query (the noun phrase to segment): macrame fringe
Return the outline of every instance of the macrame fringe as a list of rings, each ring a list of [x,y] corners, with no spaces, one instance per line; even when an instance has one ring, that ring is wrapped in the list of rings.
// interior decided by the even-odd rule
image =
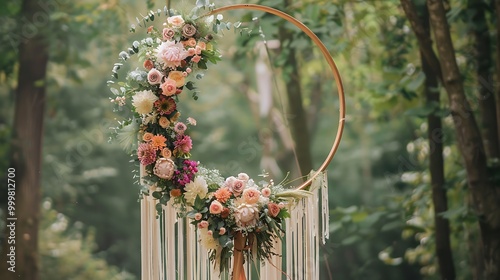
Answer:
[[[178,218],[176,210],[170,202],[163,206],[159,218],[156,208],[157,200],[150,196],[145,195],[141,201],[141,252],[142,280],[230,280],[230,274],[219,275],[218,268],[214,268],[209,260],[208,251],[200,245],[197,231],[187,218]],[[245,270],[247,279],[265,279],[319,280],[319,251],[320,243],[324,245],[329,236],[328,193],[326,172],[322,172],[313,182],[311,188],[312,195],[302,199],[290,210],[291,218],[286,220],[284,244],[280,239],[276,240],[274,248],[277,255],[273,257],[265,263],[245,261]]]

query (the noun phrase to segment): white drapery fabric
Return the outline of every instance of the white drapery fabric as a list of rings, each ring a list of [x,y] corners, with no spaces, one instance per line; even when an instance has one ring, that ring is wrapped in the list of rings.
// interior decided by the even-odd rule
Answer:
[[[220,275],[208,259],[208,251],[199,244],[197,231],[187,218],[179,218],[175,208],[170,202],[162,207],[161,216],[156,209],[157,200],[150,196],[144,196],[141,200],[141,252],[142,280],[230,280],[230,275]],[[328,203],[328,194],[326,172],[316,177],[310,188],[312,195],[302,199],[294,206],[289,207],[291,217],[287,219],[285,229],[286,233],[283,240],[276,240],[274,249],[278,256],[274,256],[264,263],[254,263],[246,260],[245,271],[248,279],[262,279],[267,280],[282,279],[305,280],[319,280],[319,250],[320,244],[324,244],[329,236]]]

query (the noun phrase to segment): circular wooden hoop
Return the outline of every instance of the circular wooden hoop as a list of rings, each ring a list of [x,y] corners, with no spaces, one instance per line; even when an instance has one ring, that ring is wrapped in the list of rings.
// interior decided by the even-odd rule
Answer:
[[[296,188],[298,190],[304,189],[311,185],[312,181],[326,169],[330,163],[339,147],[345,124],[345,104],[344,91],[341,79],[340,74],[334,61],[327,49],[320,39],[306,26],[301,22],[295,18],[279,10],[265,6],[253,4],[236,4],[214,9],[207,15],[211,15],[225,11],[242,9],[249,10],[255,10],[262,11],[273,14],[295,25],[310,37],[319,49],[328,63],[335,78],[335,82],[337,87],[340,105],[339,112],[339,123],[335,139],[328,155],[318,170],[307,180]]]

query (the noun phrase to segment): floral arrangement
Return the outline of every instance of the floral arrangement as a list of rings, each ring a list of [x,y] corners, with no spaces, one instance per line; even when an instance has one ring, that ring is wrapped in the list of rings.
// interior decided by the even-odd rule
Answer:
[[[222,22],[222,16],[199,16],[199,12],[214,6],[196,6],[190,14],[182,15],[167,9],[149,13],[142,21],[138,20],[139,26],[147,29],[146,38],[134,42],[127,52],[123,51],[118,55],[123,62],[136,53],[141,66],[128,72],[125,81],[107,83],[115,97],[110,99],[116,106],[116,110],[130,114],[114,130],[116,138],[127,149],[132,152],[135,161],[140,163],[145,173],[141,179],[149,186],[142,191],[142,195],[151,195],[158,200],[157,208],[160,214],[163,205],[172,200],[181,215],[186,215],[198,229],[201,243],[210,251],[210,258],[214,263],[219,264],[221,271],[228,269],[228,262],[235,249],[233,243],[236,232],[249,237],[249,243],[253,243],[255,248],[247,252],[262,261],[273,255],[273,238],[281,238],[284,219],[289,216],[286,205],[293,200],[309,194],[305,191],[287,190],[280,184],[275,185],[272,180],[268,181],[256,182],[243,173],[224,179],[217,170],[211,170],[190,159],[193,146],[188,130],[197,124],[196,120],[189,117],[183,121],[177,107],[182,92],[186,89],[192,91],[194,100],[198,99],[196,88],[193,81],[189,79],[196,73],[207,68],[208,63],[217,63],[220,59],[220,54],[216,48],[216,40],[221,30],[231,28],[231,23]],[[148,24],[164,13],[167,17],[161,28]],[[124,64],[120,62],[114,65],[112,77],[118,81],[118,71]],[[233,24],[236,29],[240,24]],[[197,79],[203,75],[197,74]],[[136,31],[134,25],[131,30]]]

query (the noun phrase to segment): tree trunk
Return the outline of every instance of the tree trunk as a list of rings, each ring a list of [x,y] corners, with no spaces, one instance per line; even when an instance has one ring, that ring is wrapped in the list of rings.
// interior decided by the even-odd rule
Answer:
[[[429,168],[431,177],[432,197],[434,208],[435,239],[436,247],[436,254],[438,261],[441,279],[452,280],[456,278],[455,271],[450,242],[450,232],[449,221],[441,216],[442,213],[448,210],[447,197],[447,193],[445,187],[445,182],[443,152],[443,133],[441,117],[433,113],[427,117],[428,129],[428,139],[430,151],[429,160]],[[434,74],[422,51],[420,51],[422,68],[426,78],[424,91],[427,105],[440,104],[440,95],[438,87],[438,78]],[[425,6],[423,10],[422,21],[426,34],[430,41],[430,35],[429,16]]]
[[[309,132],[307,124],[307,115],[303,107],[302,100],[302,95],[300,77],[296,55],[296,51],[294,49],[287,46],[282,46],[282,51],[286,51],[286,68],[290,71],[285,71],[288,77],[285,77],[286,83],[286,88],[288,100],[288,105],[287,118],[295,144],[294,150],[297,163],[300,174],[302,177],[308,174],[313,169],[310,148],[310,143]],[[286,41],[293,42],[293,33],[285,28],[284,26],[279,26],[279,38],[282,43]],[[289,0],[285,0],[285,7],[290,6]]]
[[[495,92],[490,80],[490,70],[492,66],[491,47],[491,43],[488,25],[485,16],[485,11],[486,3],[480,0],[471,0],[468,4],[468,10],[473,12],[472,20],[470,24],[472,33],[474,37],[474,56],[476,67],[476,76],[478,91],[478,97],[480,121],[480,127],[483,133],[483,140],[485,147],[487,158],[492,159],[500,159],[500,154],[497,124],[495,97]]]
[[[495,0],[495,7],[496,29],[496,55],[497,53],[496,62],[497,83],[496,90],[496,98],[497,118],[497,137],[499,141],[498,145],[500,146],[500,85],[497,84],[500,80],[500,0]]]
[[[448,94],[451,112],[456,130],[458,146],[461,152],[467,173],[468,185],[473,198],[475,210],[478,216],[484,250],[485,274],[486,279],[500,279],[500,188],[496,187],[490,180],[490,175],[488,171],[481,135],[468,101],[465,95],[463,84],[456,60],[455,53],[442,0],[427,0],[432,29],[434,34],[440,59],[443,80],[443,84]]]
[[[36,29],[35,35],[21,43],[19,47],[19,69],[14,121],[11,167],[15,169],[15,210],[12,214],[15,219],[15,244],[10,244],[8,248],[15,245],[15,273],[6,269],[10,266],[5,259],[7,255],[2,253],[0,264],[0,279],[26,279],[35,280],[39,279],[38,235],[40,195],[41,159],[44,109],[45,99],[45,86],[46,68],[48,61],[48,50],[42,29]],[[32,22],[37,14],[43,12],[35,0],[25,0],[22,5],[21,12],[21,17]],[[20,31],[24,30],[28,24],[27,22]]]

